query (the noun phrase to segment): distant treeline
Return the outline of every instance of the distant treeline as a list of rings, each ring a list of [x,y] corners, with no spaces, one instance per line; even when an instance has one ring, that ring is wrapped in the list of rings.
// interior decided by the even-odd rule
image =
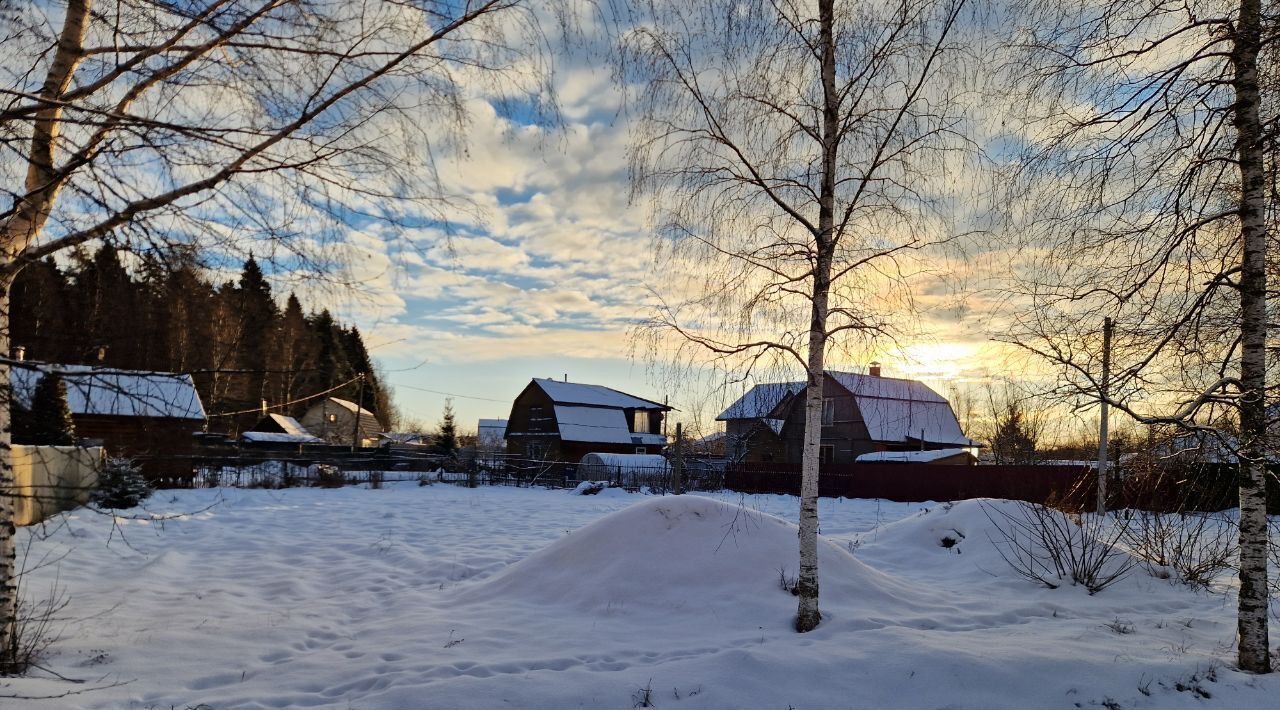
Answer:
[[[330,395],[362,403],[387,427],[394,415],[390,394],[375,371],[358,328],[337,323],[327,309],[307,314],[297,297],[290,293],[282,310],[258,263],[251,256],[237,281],[214,284],[205,269],[190,259],[161,264],[143,259],[137,268],[127,269],[109,244],[63,268],[51,260],[34,263],[20,271],[12,291],[11,345],[25,347],[28,360],[192,374],[208,414],[251,409],[256,413],[213,418],[209,424],[214,431],[240,431],[256,423],[262,399],[273,405],[296,402],[270,411],[297,417],[318,401],[295,401],[351,381],[359,373],[366,373],[362,395],[357,382],[345,385]]]

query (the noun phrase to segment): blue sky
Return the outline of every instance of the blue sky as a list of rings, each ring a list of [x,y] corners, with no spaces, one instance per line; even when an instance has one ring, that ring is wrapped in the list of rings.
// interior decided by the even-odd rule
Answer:
[[[629,202],[626,116],[619,113],[621,96],[607,70],[562,66],[555,78],[565,125],[553,130],[523,123],[521,111],[502,114],[481,96],[468,100],[471,115],[466,156],[444,157],[436,166],[444,184],[476,207],[447,214],[448,230],[435,220],[399,232],[372,222],[351,227],[349,238],[358,290],[325,297],[337,314],[358,325],[396,390],[396,401],[407,417],[434,426],[449,392],[462,427],[470,429],[480,417],[506,417],[512,400],[532,377],[554,377],[606,385],[659,401],[668,397],[684,419],[708,421],[742,389],[705,378],[672,382],[639,351],[629,334],[636,319],[645,316],[650,290],[680,288],[668,275],[656,272],[645,207]],[[943,392],[954,382],[986,380],[996,362],[979,323],[987,310],[980,297],[957,309],[953,291],[938,281],[917,295],[925,309],[916,333],[903,350],[882,353],[887,375],[922,377]],[[867,363],[837,358],[834,366],[857,370]],[[982,261],[963,264],[966,271],[981,270]],[[998,255],[989,255],[991,268],[1001,268]]]

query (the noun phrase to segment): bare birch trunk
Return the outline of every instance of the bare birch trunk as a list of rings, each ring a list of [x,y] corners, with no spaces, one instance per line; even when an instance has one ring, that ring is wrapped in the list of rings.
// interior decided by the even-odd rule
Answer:
[[[68,5],[57,48],[41,91],[41,98],[49,101],[48,107],[40,110],[33,122],[24,198],[16,203],[10,217],[0,223],[0,673],[21,670],[11,665],[16,661],[18,595],[13,491],[15,484],[12,463],[10,405],[11,392],[10,365],[4,360],[10,356],[10,288],[17,273],[23,267],[22,255],[40,232],[48,218],[61,185],[55,165],[55,145],[59,132],[62,107],[56,102],[66,91],[83,56],[83,43],[90,17],[90,0],[72,0]]]
[[[1240,550],[1238,614],[1238,665],[1243,670],[1258,673],[1269,673],[1267,554],[1268,536],[1265,481],[1266,419],[1264,398],[1266,365],[1266,250],[1264,145],[1259,111],[1260,97],[1257,68],[1261,34],[1260,0],[1242,0],[1232,59],[1236,102],[1234,120],[1237,131],[1237,152],[1241,176],[1240,214],[1243,251],[1240,290],[1242,314],[1241,337],[1241,399],[1240,412],[1243,445],[1239,455]]]
[[[0,356],[0,408],[0,645],[0,676],[20,671],[15,665],[18,654],[17,616],[19,595],[16,560],[15,496],[16,484],[12,463],[11,439],[12,423],[10,413],[11,387],[10,366],[7,360],[10,349],[9,318],[10,289],[12,278],[0,276]]]
[[[835,190],[839,127],[839,100],[835,79],[834,15],[833,0],[820,0],[819,5],[821,60],[821,80],[823,91],[822,144],[822,166],[816,258],[814,266],[805,399],[805,427],[802,454],[800,516],[799,521],[800,559],[797,589],[799,599],[796,626],[797,631],[806,632],[816,627],[820,620],[817,539],[818,528],[819,460],[822,424],[823,388],[829,297],[835,221]]]

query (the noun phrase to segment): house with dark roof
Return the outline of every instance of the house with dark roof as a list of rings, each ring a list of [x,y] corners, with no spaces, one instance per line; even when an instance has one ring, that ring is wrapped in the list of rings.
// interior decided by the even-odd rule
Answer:
[[[666,442],[661,423],[670,406],[621,392],[604,386],[534,378],[515,399],[504,432],[508,454],[523,458],[577,462],[590,453],[660,454]]]
[[[851,464],[861,456],[877,452],[920,451],[977,447],[977,443],[965,436],[948,401],[921,381],[880,376],[878,366],[867,374],[832,371],[824,372],[820,460],[824,463]],[[805,424],[804,382],[759,383],[722,412],[716,419],[726,422],[727,456],[736,461],[800,463]]]
[[[109,455],[136,458],[147,475],[154,478],[185,477],[190,476],[195,434],[206,426],[206,413],[192,379],[189,374],[125,370],[78,365],[40,363],[27,361],[12,364],[11,380],[14,403],[21,409],[29,409],[38,382],[47,373],[56,372],[64,382],[76,437],[86,444],[103,446]]]

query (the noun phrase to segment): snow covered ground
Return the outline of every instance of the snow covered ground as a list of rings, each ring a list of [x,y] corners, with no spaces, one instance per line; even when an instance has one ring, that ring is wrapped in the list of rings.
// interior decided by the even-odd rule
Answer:
[[[115,687],[13,707],[54,708],[637,708],[955,708],[1280,708],[1280,679],[1231,672],[1234,600],[1229,590],[1197,591],[1137,571],[1093,597],[1080,587],[1043,588],[1014,575],[988,540],[991,525],[977,501],[950,506],[822,499],[822,626],[803,636],[790,630],[796,600],[781,588],[779,576],[795,573],[795,498],[781,496],[640,496],[611,491],[588,497],[561,491],[396,484],[383,488],[161,491],[147,506],[154,514],[200,512],[161,522],[112,519],[84,511],[69,515],[32,546],[33,558],[60,559],[30,575],[28,591],[43,591],[56,581],[70,596],[69,621],[45,666],[82,684],[44,678],[3,680],[0,695],[45,695],[118,683]]]

